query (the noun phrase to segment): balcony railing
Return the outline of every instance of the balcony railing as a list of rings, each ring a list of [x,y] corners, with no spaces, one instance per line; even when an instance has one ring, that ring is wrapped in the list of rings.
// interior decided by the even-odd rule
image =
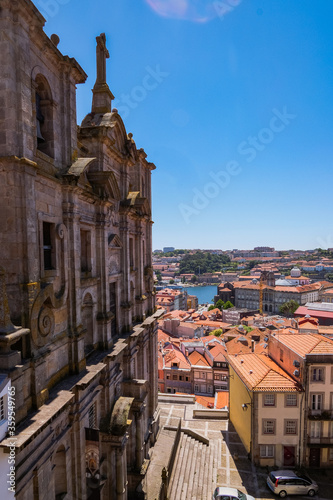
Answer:
[[[328,409],[324,410],[319,410],[309,409],[308,412],[308,419],[311,420],[333,420],[333,410]]]
[[[307,440],[308,444],[321,444],[326,445],[333,444],[333,436],[327,437],[315,437],[307,436]]]

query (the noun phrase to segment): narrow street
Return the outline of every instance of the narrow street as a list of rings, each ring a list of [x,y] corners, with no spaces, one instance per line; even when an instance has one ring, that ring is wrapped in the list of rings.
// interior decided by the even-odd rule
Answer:
[[[210,452],[201,448],[206,454],[202,462],[197,446],[192,443],[188,442],[189,451],[186,451],[185,442],[179,447],[174,468],[171,476],[169,500],[184,500],[188,498],[192,500],[210,500],[216,486],[223,486],[234,487],[253,496],[258,500],[270,500],[278,497],[271,492],[266,485],[267,469],[254,466],[249,460],[239,437],[231,423],[227,420],[213,420],[193,419],[193,410],[196,406],[191,404],[160,403],[161,413],[161,426],[177,426],[180,418],[182,422],[182,428],[199,434],[205,438],[209,439]],[[307,472],[319,484],[319,494],[313,498],[319,500],[332,500],[333,478],[325,470],[313,471]],[[304,496],[288,497],[289,498],[305,499],[309,497]],[[204,471],[200,470],[203,466],[201,462],[207,464]]]

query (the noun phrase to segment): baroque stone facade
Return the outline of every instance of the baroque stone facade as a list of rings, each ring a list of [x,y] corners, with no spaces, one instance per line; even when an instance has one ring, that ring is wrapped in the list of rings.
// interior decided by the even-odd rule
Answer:
[[[86,82],[86,74],[74,58],[61,54],[57,47],[59,40],[55,34],[49,38],[43,31],[44,19],[30,0],[1,0],[0,34],[0,214],[1,220],[0,249],[0,376],[1,430],[10,429],[12,409],[15,403],[16,429],[12,438],[2,431],[0,437],[0,477],[2,496],[7,492],[8,455],[14,442],[15,470],[11,478],[15,483],[15,495],[18,500],[81,499],[121,500],[140,497],[150,450],[156,440],[159,424],[157,404],[157,352],[156,323],[151,256],[151,173],[155,166],[149,162],[143,149],[138,149],[117,111],[111,107],[113,96],[106,82],[106,60],[109,56],[104,33],[97,37],[97,77],[93,92],[92,109],[78,128],[76,121],[76,85]]]

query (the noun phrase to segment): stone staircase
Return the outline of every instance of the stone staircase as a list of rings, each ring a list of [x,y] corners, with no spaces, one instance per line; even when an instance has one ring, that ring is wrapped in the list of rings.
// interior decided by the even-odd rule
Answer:
[[[221,454],[220,448],[221,444],[220,441],[213,442],[203,437],[192,432],[190,434],[183,429],[176,456],[168,490],[168,500],[211,500],[213,492],[215,488],[217,479],[217,471]]]

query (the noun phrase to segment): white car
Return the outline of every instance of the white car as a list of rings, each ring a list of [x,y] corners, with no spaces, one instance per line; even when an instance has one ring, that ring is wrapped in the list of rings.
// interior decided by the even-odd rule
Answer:
[[[235,488],[223,487],[217,487],[214,492],[213,495],[212,500],[255,500],[253,496],[245,494],[239,490]]]

